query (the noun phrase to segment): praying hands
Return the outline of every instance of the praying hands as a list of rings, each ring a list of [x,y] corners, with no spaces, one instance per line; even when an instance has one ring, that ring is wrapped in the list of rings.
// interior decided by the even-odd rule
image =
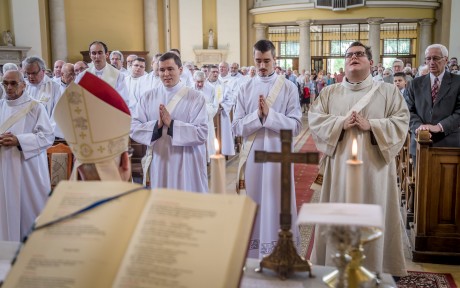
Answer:
[[[162,104],[160,104],[159,109],[159,113],[160,117],[158,121],[158,128],[162,128],[163,127],[163,123],[167,127],[169,128],[171,124],[171,117],[168,111],[164,105]]]
[[[266,102],[263,95],[261,95],[259,96],[259,100],[258,115],[260,119],[265,118],[268,116],[269,110],[268,104]]]
[[[19,144],[18,138],[10,132],[6,132],[6,133],[0,135],[0,146],[18,146]]]
[[[371,127],[369,121],[357,112],[353,111],[352,113],[345,121],[343,129],[346,130],[356,126],[359,129],[363,131],[367,131],[371,130]]]

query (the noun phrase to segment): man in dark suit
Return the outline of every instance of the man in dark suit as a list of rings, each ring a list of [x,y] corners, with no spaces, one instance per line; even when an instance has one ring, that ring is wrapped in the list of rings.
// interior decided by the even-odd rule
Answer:
[[[419,131],[426,130],[430,132],[434,147],[460,147],[460,75],[453,74],[445,69],[448,59],[448,51],[446,47],[440,44],[432,44],[425,49],[425,59],[426,63],[429,67],[430,74],[415,78],[410,84],[406,92],[408,108],[411,114],[410,123],[410,129],[415,136]],[[410,146],[411,154],[415,154],[416,144],[413,138]]]

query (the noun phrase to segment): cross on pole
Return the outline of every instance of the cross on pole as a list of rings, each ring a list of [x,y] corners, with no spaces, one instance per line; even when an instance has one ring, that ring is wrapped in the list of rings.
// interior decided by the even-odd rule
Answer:
[[[291,164],[296,163],[317,164],[319,161],[319,152],[296,153],[291,151],[292,137],[292,130],[281,130],[280,135],[282,144],[281,153],[277,152],[255,151],[255,162],[276,162],[281,163],[281,203],[280,224],[281,230],[279,233],[279,239],[272,253],[261,261],[259,273],[264,267],[276,271],[281,279],[286,279],[288,275],[296,271],[309,271],[312,278],[310,262],[301,258],[297,253],[292,240],[292,234],[290,231],[292,223],[291,206]]]

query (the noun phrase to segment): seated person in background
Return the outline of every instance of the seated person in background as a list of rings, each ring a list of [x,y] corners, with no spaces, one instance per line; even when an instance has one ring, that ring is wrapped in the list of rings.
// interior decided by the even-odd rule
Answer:
[[[90,73],[85,73],[78,84],[71,83],[57,103],[54,113],[54,118],[57,124],[61,129],[67,142],[71,148],[76,160],[72,173],[71,180],[78,180],[77,169],[81,164],[94,164],[96,170],[100,180],[109,180],[128,181],[131,177],[131,168],[128,153],[129,134],[131,119],[129,110],[122,97],[108,84],[103,80]]]

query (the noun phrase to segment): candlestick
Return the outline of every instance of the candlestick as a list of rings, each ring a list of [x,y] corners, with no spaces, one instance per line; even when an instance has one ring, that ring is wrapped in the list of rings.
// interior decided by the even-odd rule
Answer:
[[[357,159],[357,142],[354,138],[352,145],[352,158],[346,162],[347,164],[346,190],[346,203],[363,203],[362,178],[362,172],[363,162]]]
[[[215,142],[216,154],[210,156],[211,163],[211,167],[210,171],[211,175],[210,180],[210,192],[216,194],[226,194],[226,178],[225,157],[220,153],[219,144],[216,138],[214,141]]]

